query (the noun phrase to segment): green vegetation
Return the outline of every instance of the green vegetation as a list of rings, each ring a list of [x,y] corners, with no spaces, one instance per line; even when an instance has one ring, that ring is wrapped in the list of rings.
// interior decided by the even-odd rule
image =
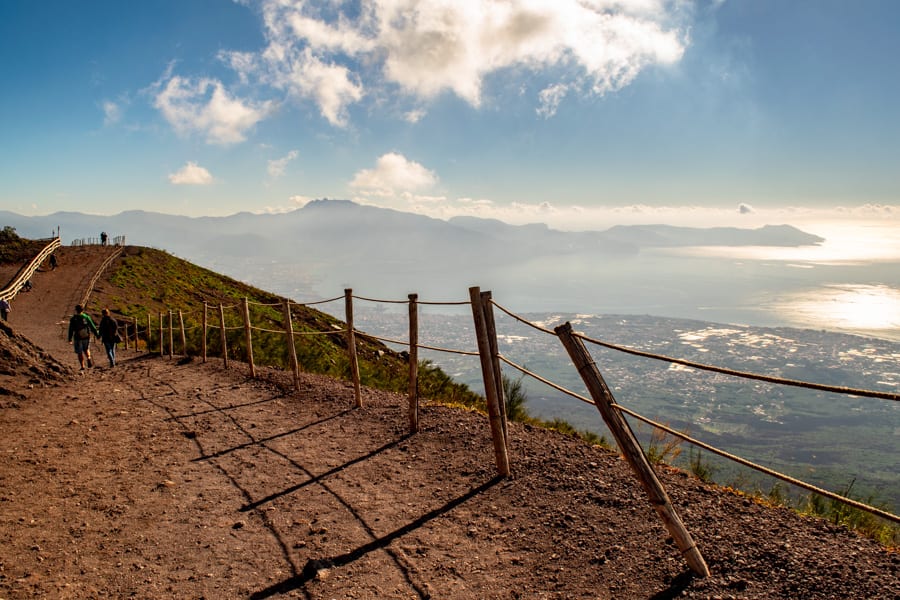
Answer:
[[[827,498],[813,493],[802,499],[797,505],[797,509],[801,513],[825,518],[835,525],[845,526],[869,537],[886,546],[900,546],[900,527],[891,524],[872,514],[834,499]],[[855,478],[838,494],[840,495],[886,511],[885,506],[877,502],[876,498],[872,496],[861,498],[851,493],[855,482]]]
[[[17,234],[16,229],[10,226],[4,226],[0,233],[0,263],[20,263],[26,260],[32,259],[46,245],[46,241],[24,239]]]

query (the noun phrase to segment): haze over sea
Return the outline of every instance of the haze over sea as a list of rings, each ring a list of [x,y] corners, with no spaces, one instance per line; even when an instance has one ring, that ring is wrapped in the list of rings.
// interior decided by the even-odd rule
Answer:
[[[328,298],[348,286],[363,296],[402,300],[407,292],[417,292],[423,300],[464,300],[467,284],[491,290],[496,301],[516,312],[565,312],[581,314],[639,314],[768,327],[785,326],[849,333],[900,341],[900,228],[876,223],[844,225],[812,222],[801,229],[826,238],[820,245],[796,247],[748,246],[673,248],[644,248],[635,256],[597,257],[582,254],[556,255],[494,267],[490,264],[468,265],[455,272],[432,274],[413,272],[373,273],[367,264],[348,265],[337,271],[315,273],[311,290],[287,290],[314,300],[317,293]],[[439,313],[446,307],[422,308]]]

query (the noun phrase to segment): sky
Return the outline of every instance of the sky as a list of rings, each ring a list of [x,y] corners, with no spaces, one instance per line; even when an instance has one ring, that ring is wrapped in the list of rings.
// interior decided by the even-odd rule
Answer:
[[[0,208],[30,216],[65,210],[107,215],[135,209],[192,216],[290,212],[317,198],[343,199],[443,218],[468,214],[519,224],[542,221],[562,230],[603,229],[616,224],[651,223],[754,226],[770,223],[870,222],[900,228],[900,2],[889,0],[245,0],[60,1],[3,0],[0,9]]]

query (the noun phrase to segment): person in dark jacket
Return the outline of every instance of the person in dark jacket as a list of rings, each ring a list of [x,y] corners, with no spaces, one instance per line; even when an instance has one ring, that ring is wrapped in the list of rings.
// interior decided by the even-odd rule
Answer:
[[[89,368],[93,366],[93,362],[90,353],[90,343],[92,334],[99,338],[100,336],[99,332],[91,317],[86,313],[81,305],[75,305],[75,314],[70,318],[67,338],[69,342],[73,342],[73,346],[79,360],[81,371],[84,371],[86,363]]]
[[[118,332],[118,322],[111,316],[108,308],[102,309],[102,317],[99,326],[100,337],[104,346],[109,362],[110,369],[115,366],[116,354],[116,345],[120,339]]]

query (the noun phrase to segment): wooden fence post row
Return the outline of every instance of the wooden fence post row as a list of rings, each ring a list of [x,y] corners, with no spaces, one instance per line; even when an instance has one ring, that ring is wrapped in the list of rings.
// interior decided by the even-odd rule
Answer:
[[[651,503],[675,541],[692,570],[701,577],[708,577],[710,573],[704,559],[671,503],[667,494],[625,419],[615,407],[615,399],[582,341],[573,334],[572,325],[568,322],[554,329],[568,352],[603,418],[616,440],[618,446],[648,495]]]

